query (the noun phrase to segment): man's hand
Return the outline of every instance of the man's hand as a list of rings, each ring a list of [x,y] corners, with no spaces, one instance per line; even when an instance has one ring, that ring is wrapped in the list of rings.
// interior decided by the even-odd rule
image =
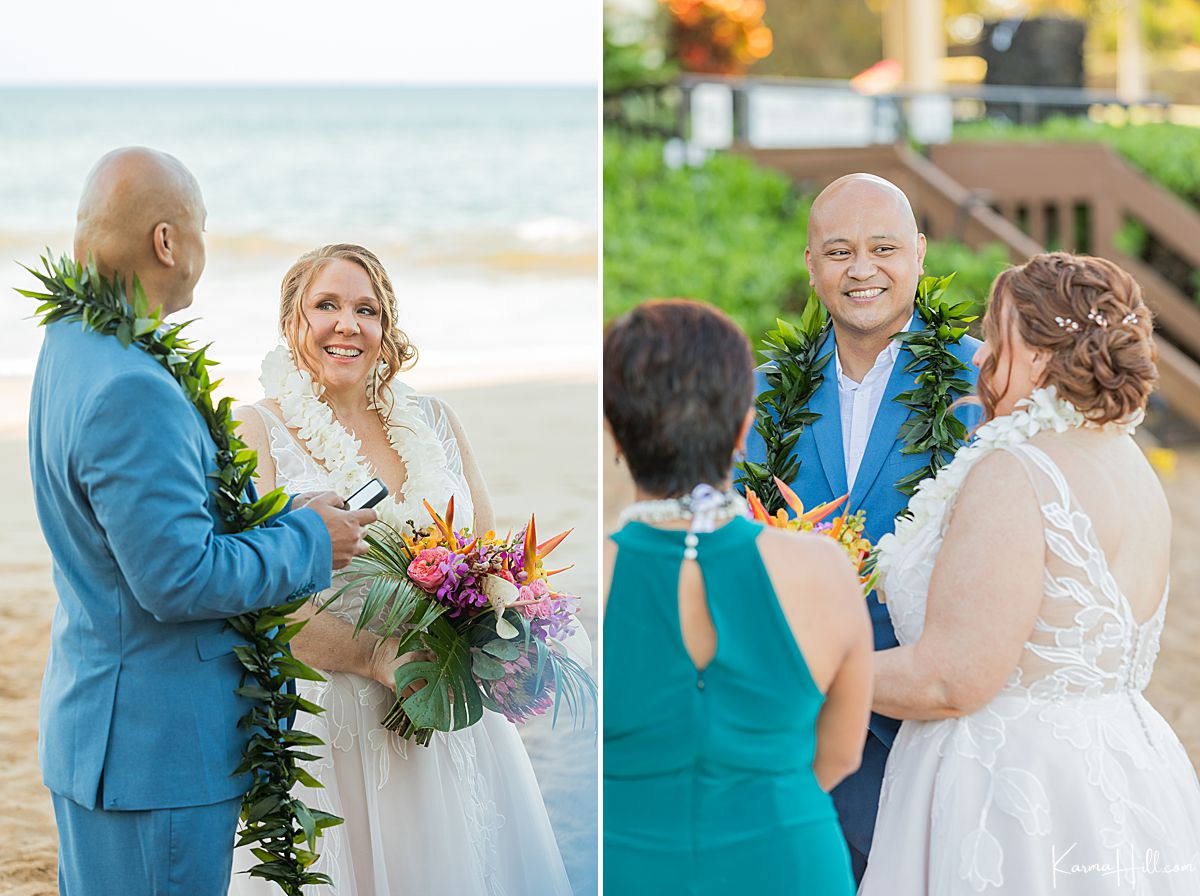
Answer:
[[[373,508],[350,511],[344,509],[345,501],[334,492],[329,491],[310,498],[304,506],[319,515],[329,531],[332,544],[332,569],[337,570],[342,569],[355,557],[364,553],[369,549],[364,537],[366,527],[375,522],[378,517]]]
[[[308,505],[312,500],[327,492],[304,492],[296,495],[292,497],[291,510],[298,510]]]

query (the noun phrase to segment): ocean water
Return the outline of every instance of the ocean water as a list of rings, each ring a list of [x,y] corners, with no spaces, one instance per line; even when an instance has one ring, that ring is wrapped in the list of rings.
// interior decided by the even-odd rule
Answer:
[[[0,88],[0,384],[6,402],[23,403],[42,339],[30,315],[36,305],[10,288],[38,285],[17,263],[33,265],[44,248],[68,253],[79,191],[90,168],[104,152],[122,145],[148,145],[176,154],[196,174],[206,202],[208,263],[191,308],[172,319],[196,318],[192,338],[209,343],[226,391],[245,401],[261,395],[254,377],[262,355],[277,343],[278,284],[289,265],[304,251],[329,242],[357,242],[375,250],[388,269],[398,296],[401,325],[422,352],[417,368],[403,377],[418,387],[481,386],[514,381],[595,380],[599,353],[597,96],[587,88]],[[594,896],[596,889],[596,743],[591,732],[549,731],[548,720],[538,720],[524,732],[577,896]],[[593,483],[594,460],[574,453],[567,474]],[[24,416],[24,405],[0,409],[3,420]]]
[[[0,268],[3,287],[30,282],[14,262],[30,263],[46,245],[58,252],[69,250],[77,197],[89,169],[104,152],[122,145],[148,145],[177,155],[197,176],[207,205],[208,266],[188,316],[201,318],[194,331],[228,367],[251,370],[276,338],[275,315],[279,281],[290,263],[305,250],[330,242],[358,242],[376,251],[388,268],[400,298],[402,324],[422,349],[426,370],[460,373],[469,363],[484,383],[489,369],[504,377],[536,377],[595,364],[598,319],[596,278],[598,186],[596,91],[586,87],[502,87],[84,87],[76,88],[0,88]],[[29,374],[39,341],[25,317],[26,302],[10,292],[0,299],[0,376]]]

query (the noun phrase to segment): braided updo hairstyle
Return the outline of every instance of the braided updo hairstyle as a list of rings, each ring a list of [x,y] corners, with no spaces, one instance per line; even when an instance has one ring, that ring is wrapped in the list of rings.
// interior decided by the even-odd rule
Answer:
[[[999,355],[1006,353],[1012,321],[1026,346],[1050,353],[1040,385],[1057,387],[1058,395],[1075,405],[1089,420],[1099,424],[1126,420],[1145,406],[1158,377],[1152,315],[1142,300],[1140,287],[1130,275],[1108,259],[1057,252],[1036,255],[1026,263],[1003,272],[994,283],[984,323],[985,335],[996,349],[981,366],[977,390],[987,418],[993,417],[999,400],[1009,388],[1006,382],[1001,389],[995,381]]]

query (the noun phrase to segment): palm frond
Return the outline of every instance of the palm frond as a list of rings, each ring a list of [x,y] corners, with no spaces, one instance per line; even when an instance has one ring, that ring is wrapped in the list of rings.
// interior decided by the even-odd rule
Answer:
[[[483,706],[479,688],[473,675],[471,650],[467,642],[446,619],[439,618],[432,622],[420,639],[424,646],[435,654],[436,660],[409,662],[397,670],[395,680],[397,694],[418,680],[425,680],[425,686],[402,701],[403,708],[417,728],[429,728],[445,731],[462,729],[478,721],[482,715]]]
[[[598,701],[598,691],[596,683],[583,666],[571,657],[551,649],[546,649],[546,665],[554,683],[554,706],[552,714],[552,725],[556,725],[560,708],[563,703],[572,715],[573,725],[576,729],[586,728],[589,704],[594,710]]]

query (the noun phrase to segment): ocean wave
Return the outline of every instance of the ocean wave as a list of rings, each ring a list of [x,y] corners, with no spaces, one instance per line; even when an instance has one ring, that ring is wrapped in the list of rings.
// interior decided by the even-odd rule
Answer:
[[[545,217],[522,223],[516,227],[517,235],[522,241],[535,244],[578,243],[594,237],[595,228],[572,219],[560,217]]]

